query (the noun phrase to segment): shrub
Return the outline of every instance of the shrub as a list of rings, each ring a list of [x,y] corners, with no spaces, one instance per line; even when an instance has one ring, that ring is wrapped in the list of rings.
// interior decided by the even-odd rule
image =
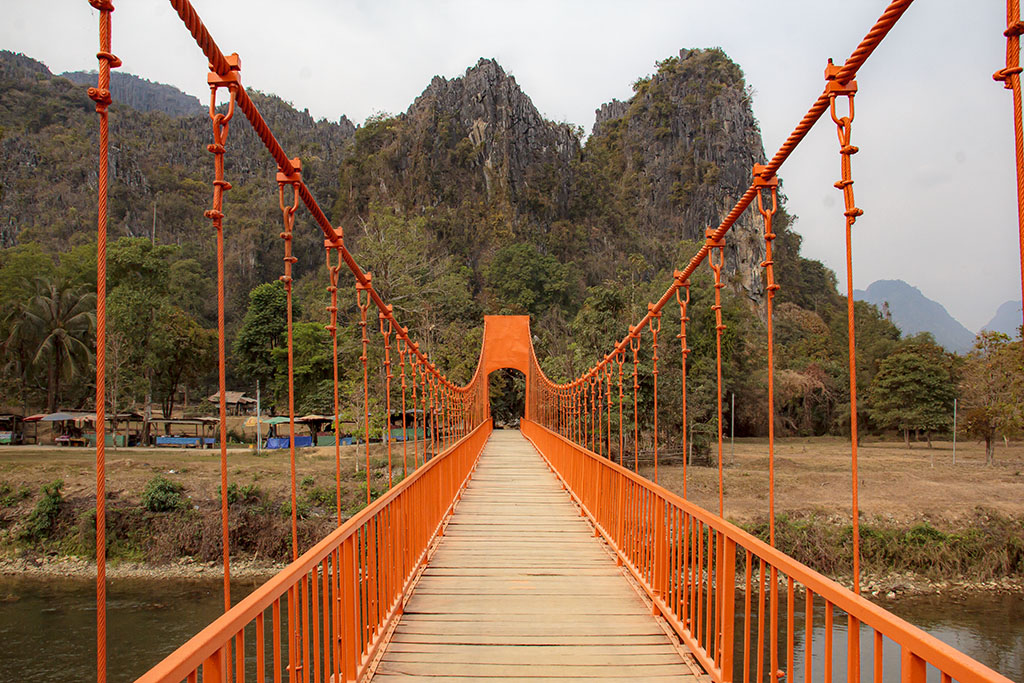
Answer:
[[[234,483],[229,483],[227,490],[227,501],[230,506],[237,503],[252,504],[260,502],[264,497],[264,493],[257,484],[253,483],[241,487]],[[220,498],[221,488],[218,486],[217,493],[218,500]]]
[[[26,525],[21,534],[22,540],[35,541],[47,538],[59,514],[63,500],[61,492],[63,485],[63,480],[57,480],[42,487],[43,496],[38,502],[26,521]]]
[[[21,486],[15,491],[10,483],[6,482],[0,482],[0,507],[10,507],[31,496],[31,490],[25,486]]]
[[[181,509],[185,506],[185,502],[181,495],[184,486],[179,483],[171,481],[162,476],[158,475],[148,482],[142,494],[141,501],[144,508],[152,512],[167,512]]]

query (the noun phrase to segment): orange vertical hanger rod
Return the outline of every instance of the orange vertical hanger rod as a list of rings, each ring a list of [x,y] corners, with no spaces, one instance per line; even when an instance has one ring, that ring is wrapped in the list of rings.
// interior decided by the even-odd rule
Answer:
[[[771,546],[775,546],[775,517],[774,424],[775,420],[774,405],[774,346],[773,323],[773,301],[775,293],[779,288],[774,279],[773,242],[776,236],[773,230],[773,218],[777,210],[777,195],[778,179],[761,164],[755,164],[753,168],[754,183],[758,190],[757,206],[763,222],[766,251],[765,260],[760,264],[765,270],[765,291],[767,350],[767,375],[769,482],[769,537]],[[766,205],[764,198],[764,190],[768,190],[770,195],[770,204]]]
[[[231,189],[231,185],[224,179],[224,164],[225,146],[231,120],[235,111],[237,95],[240,89],[240,62],[236,54],[226,58],[230,69],[222,75],[212,70],[207,76],[211,92],[209,111],[213,132],[213,142],[207,148],[214,156],[215,178],[213,182],[213,194],[212,207],[203,214],[211,220],[216,233],[217,247],[218,353],[219,419],[220,447],[223,591],[225,611],[230,610],[229,523],[227,489],[227,441],[225,319],[225,272],[224,264],[223,205],[224,193]],[[220,87],[226,87],[230,93],[226,114],[217,111],[217,95]]]
[[[715,304],[711,307],[715,314],[716,330],[716,386],[717,408],[718,473],[719,495],[719,515],[724,516],[723,440],[722,393],[722,333],[725,328],[722,319],[721,291],[724,286],[721,277],[722,270],[724,263],[724,237],[715,239],[714,232],[709,228],[706,232],[706,244],[709,248],[708,257],[708,263],[714,274]],[[717,263],[715,258],[717,253]]]
[[[105,506],[105,436],[102,431],[105,425],[106,283],[106,252],[108,212],[109,144],[108,108],[112,101],[109,89],[111,69],[119,67],[122,63],[111,51],[111,17],[114,7],[110,0],[90,0],[90,5],[99,11],[99,41],[97,87],[88,89],[88,95],[95,103],[95,109],[99,117],[99,156],[97,210],[97,265],[95,406],[97,430],[95,468],[96,490],[96,603],[97,609],[96,624],[97,682],[106,682],[106,552],[105,529],[106,525]]]

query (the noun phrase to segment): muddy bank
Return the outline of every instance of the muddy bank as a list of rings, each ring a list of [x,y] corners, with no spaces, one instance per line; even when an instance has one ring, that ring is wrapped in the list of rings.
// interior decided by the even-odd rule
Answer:
[[[173,579],[193,579],[207,581],[222,578],[222,566],[215,562],[199,562],[191,558],[181,558],[175,562],[156,564],[133,562],[115,562],[107,565],[107,575],[109,579],[138,579],[158,581]],[[96,577],[96,563],[85,558],[62,556],[44,556],[40,557],[23,557],[0,559],[0,576],[36,577],[41,578],[74,578],[87,579]],[[268,579],[283,569],[286,564],[233,559],[231,563],[231,575],[233,579]]]

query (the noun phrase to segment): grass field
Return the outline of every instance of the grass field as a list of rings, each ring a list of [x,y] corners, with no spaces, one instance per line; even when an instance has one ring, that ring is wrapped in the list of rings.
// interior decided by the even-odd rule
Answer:
[[[1000,441],[993,466],[985,466],[984,444],[972,442],[957,444],[955,466],[951,442],[935,442],[930,450],[924,442],[907,449],[902,441],[875,441],[861,443],[858,451],[860,512],[865,517],[903,523],[924,519],[955,525],[976,515],[979,508],[1014,517],[1024,515],[1024,444],[1011,442],[1007,448]],[[851,460],[849,439],[825,437],[778,439],[775,450],[776,514],[809,514],[849,517],[851,509]],[[763,439],[736,440],[734,457],[727,440],[723,448],[725,517],[746,523],[768,515],[768,460],[767,441]],[[687,496],[701,507],[718,512],[718,471],[716,467],[688,467]],[[659,483],[676,492],[682,493],[682,465],[659,466]],[[653,467],[641,470],[653,479]]]
[[[901,441],[871,441],[861,444],[859,453],[860,507],[863,516],[903,523],[919,519],[942,520],[951,523],[973,516],[980,507],[1007,516],[1024,515],[1024,443],[998,444],[994,466],[985,466],[982,443],[957,443],[957,465],[952,464],[952,443],[936,441],[932,449],[921,443],[908,450]],[[775,485],[777,513],[849,516],[851,507],[850,442],[837,437],[780,439],[776,445]],[[220,483],[219,450],[107,448],[107,488],[114,500],[136,500],[149,480],[159,474],[183,484],[187,494],[198,500],[216,500]],[[72,500],[88,498],[95,492],[95,455],[91,449],[22,446],[0,448],[0,481],[15,489],[27,486],[35,496],[45,483],[62,478],[65,498]],[[767,441],[743,438],[736,442],[733,454],[727,441],[723,449],[726,517],[743,523],[767,516],[768,498]],[[287,449],[257,454],[248,448],[228,450],[228,480],[241,486],[256,484],[275,500],[289,498],[289,461]],[[297,479],[306,485],[333,490],[335,475],[334,448],[301,448],[297,453]],[[688,467],[687,497],[712,512],[718,509],[718,467]],[[348,446],[341,449],[343,489],[348,499],[366,492],[361,486],[365,455],[362,446]],[[659,483],[682,494],[682,466],[677,458],[659,466]],[[385,445],[371,445],[371,461],[378,465],[374,487],[386,486]],[[396,479],[402,474],[403,443],[392,443],[393,471]],[[411,470],[414,458],[414,444],[408,443],[404,456]],[[653,479],[653,467],[644,467],[642,472]]]

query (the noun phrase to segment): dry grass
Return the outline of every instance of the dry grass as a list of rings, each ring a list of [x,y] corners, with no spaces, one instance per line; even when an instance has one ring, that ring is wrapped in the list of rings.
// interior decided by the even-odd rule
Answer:
[[[197,500],[217,499],[220,483],[220,451],[215,449],[125,448],[113,449],[108,446],[106,454],[107,491],[111,499],[137,501],[146,483],[156,475],[161,474],[184,485],[186,494]],[[95,453],[93,449],[22,446],[0,447],[0,482],[7,482],[14,488],[27,485],[35,495],[43,484],[58,479],[64,479],[64,498],[73,499],[95,497]],[[243,486],[255,483],[273,499],[285,501],[289,498],[290,467],[288,450],[265,451],[262,456],[246,448],[228,450],[228,481]],[[312,476],[316,486],[334,490],[335,474],[335,456],[333,447],[298,448],[296,462],[297,482]],[[341,447],[343,485],[353,490],[361,478],[364,467],[365,446]],[[402,473],[402,443],[392,445],[393,468],[396,477]],[[379,444],[371,444],[371,459],[377,461],[386,455],[386,448]],[[413,445],[408,444],[408,463],[412,469]],[[357,462],[361,477],[353,476]]]
[[[859,497],[862,516],[901,524],[926,519],[954,526],[975,516],[979,508],[1010,517],[1024,516],[1024,444],[1011,442],[1008,448],[999,442],[993,466],[985,466],[983,443],[957,443],[957,465],[952,464],[952,443],[935,441],[931,450],[922,442],[908,450],[902,442],[872,440],[859,445]],[[775,451],[776,514],[850,517],[851,505],[850,444],[847,439],[820,437],[777,440]],[[741,439],[735,443],[735,458],[731,457],[728,441],[723,447],[725,517],[743,524],[768,517],[768,460],[766,439]],[[689,467],[687,496],[706,510],[718,511],[718,467]],[[659,465],[659,483],[678,493],[682,492],[682,464]],[[653,477],[653,468],[643,468],[645,475]]]

